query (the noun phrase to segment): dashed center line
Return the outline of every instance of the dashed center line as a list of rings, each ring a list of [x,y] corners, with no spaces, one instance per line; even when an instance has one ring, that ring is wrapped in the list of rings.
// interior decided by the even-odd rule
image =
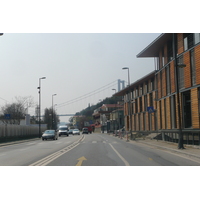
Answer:
[[[35,142],[33,143],[29,143],[25,145],[31,145],[35,144]]]
[[[28,149],[29,148],[24,148],[26,149],[21,149],[18,151],[24,151]]]

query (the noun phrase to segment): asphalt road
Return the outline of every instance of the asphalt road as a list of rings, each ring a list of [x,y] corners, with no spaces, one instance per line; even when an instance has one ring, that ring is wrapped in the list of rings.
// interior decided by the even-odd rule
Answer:
[[[72,136],[67,137],[63,136],[56,140],[49,140],[45,141],[39,140],[33,141],[12,145],[4,146],[0,148],[0,166],[200,166],[200,160],[193,160],[189,157],[166,151],[154,147],[136,143],[137,142],[127,142],[106,134],[93,133],[88,135]]]

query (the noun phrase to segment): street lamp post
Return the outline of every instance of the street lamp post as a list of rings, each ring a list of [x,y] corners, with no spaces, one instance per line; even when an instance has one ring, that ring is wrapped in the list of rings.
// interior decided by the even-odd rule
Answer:
[[[132,124],[131,111],[131,107],[130,102],[131,104],[131,97],[130,92],[129,90],[128,97],[128,109],[129,115],[128,113],[129,117],[129,125],[130,129],[129,127],[131,135],[131,140],[132,138]],[[129,67],[124,67],[121,69],[126,70],[127,68],[128,72],[128,86],[130,90],[130,80]],[[127,136],[127,140],[128,142],[128,138]]]
[[[179,75],[179,68],[187,67],[186,66],[186,65],[182,63],[177,63],[177,58],[176,45],[177,39],[176,41],[175,33],[173,33],[173,45],[174,59],[174,63],[176,75],[176,84],[177,100],[178,116],[179,132],[178,145],[178,149],[184,149],[183,142],[182,124],[181,111],[180,100],[179,93],[180,95],[179,87],[179,83],[178,79]]]
[[[129,71],[129,67],[124,67],[121,69],[125,70],[123,69],[128,69],[128,86],[130,86],[130,78]]]
[[[41,79],[46,79],[46,77],[41,77],[43,78],[39,78],[39,87],[36,89],[40,90],[38,91],[39,95],[39,137],[40,139],[41,125]]]
[[[52,130],[53,128],[53,96],[56,96],[58,94],[53,94],[52,97]]]
[[[113,130],[115,133],[115,127],[114,116],[113,115],[115,115],[115,121],[116,119],[116,113],[114,112],[112,112],[112,124]],[[116,94],[116,89],[111,89],[115,91]],[[116,105],[115,108],[113,109],[116,109]]]

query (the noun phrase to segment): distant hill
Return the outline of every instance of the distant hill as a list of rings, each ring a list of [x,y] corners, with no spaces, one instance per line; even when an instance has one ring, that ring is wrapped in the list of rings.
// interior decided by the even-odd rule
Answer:
[[[93,116],[92,115],[94,111],[95,110],[100,107],[104,104],[116,104],[120,101],[122,101],[122,97],[109,97],[111,98],[107,98],[100,102],[95,105],[90,106],[90,105],[89,103],[88,107],[79,112],[78,112],[74,115],[78,116],[79,115],[83,115],[87,117]]]

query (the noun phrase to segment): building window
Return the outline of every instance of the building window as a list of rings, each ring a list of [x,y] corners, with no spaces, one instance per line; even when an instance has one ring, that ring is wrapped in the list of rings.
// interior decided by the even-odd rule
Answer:
[[[160,119],[160,129],[162,129],[162,114],[161,101],[159,101],[159,107],[160,117],[159,115]]]
[[[155,65],[155,69],[158,70],[160,69],[160,66],[159,57],[155,57],[154,60]]]
[[[131,102],[131,104],[132,114],[134,114],[134,103],[136,102]]]
[[[150,106],[153,106],[153,94],[151,93],[149,93],[150,102]]]
[[[138,99],[135,99],[135,113],[138,113]]]
[[[194,33],[194,43],[196,44],[200,42],[200,33]]]
[[[171,40],[167,42],[167,57],[169,63],[173,58],[173,51],[172,40]]]
[[[167,95],[169,95],[171,92],[171,87],[170,74],[170,66],[169,64],[166,68],[166,81],[167,81],[166,85],[167,89],[166,87],[167,91]]]
[[[143,95],[143,86],[141,84],[139,87],[139,96]]]
[[[147,95],[145,95],[144,98],[144,109],[146,112],[147,108]]]
[[[184,40],[184,49],[185,51],[189,49],[194,46],[194,34],[192,33],[185,33],[183,34]]]
[[[138,112],[142,112],[142,97],[140,97],[139,100],[140,107],[140,111]]]
[[[165,129],[167,129],[167,118],[166,105],[166,99],[164,99],[164,109],[165,123]]]
[[[179,84],[179,88],[177,89],[183,89],[184,87],[184,68],[178,67],[178,73],[179,71],[178,75],[179,74],[178,80]],[[183,56],[180,56],[178,59],[178,63],[182,64],[183,62]]]
[[[195,59],[194,50],[193,48],[190,52],[190,58],[191,72],[191,79],[192,85],[193,87],[196,83],[196,74]]]
[[[144,119],[144,130],[146,130],[146,113],[144,113],[144,114],[143,117],[144,115],[143,121]]]
[[[164,48],[162,48],[162,66],[166,65],[165,64],[164,59]]]
[[[135,93],[135,97],[139,96],[138,95],[138,87],[136,87]]]
[[[140,112],[138,115],[138,130],[140,130],[140,123],[141,125],[140,116]]]
[[[145,93],[148,93],[148,81],[146,81],[145,84]]]
[[[162,71],[160,71],[160,90],[161,98],[163,93],[162,84]]]
[[[198,104],[199,114],[200,116],[200,88],[198,88]]]
[[[188,92],[184,92],[183,95],[183,111],[184,117],[183,115],[184,119],[184,127],[186,128],[190,128],[192,127],[191,110],[191,102],[190,91],[186,91]]]
[[[177,128],[176,123],[176,106],[175,95],[171,96],[171,118],[172,128]]]
[[[152,78],[150,83],[151,87],[152,92],[154,89],[154,78]]]
[[[134,100],[135,96],[135,90],[133,90],[132,93],[132,97]]]

